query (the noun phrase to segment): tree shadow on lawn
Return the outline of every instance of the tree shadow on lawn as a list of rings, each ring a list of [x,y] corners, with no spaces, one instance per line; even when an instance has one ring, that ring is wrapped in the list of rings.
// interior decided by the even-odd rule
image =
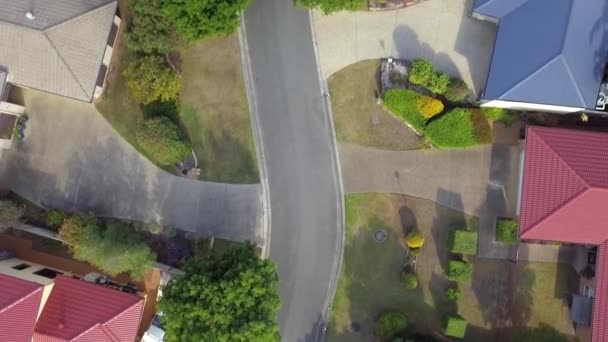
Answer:
[[[432,235],[435,242],[436,252],[445,275],[447,269],[447,265],[451,255],[449,248],[450,233],[454,230],[459,229],[468,229],[471,223],[463,212],[452,209],[449,209],[438,203],[453,203],[455,207],[463,208],[462,198],[459,194],[439,188],[437,194],[436,213],[431,229]]]

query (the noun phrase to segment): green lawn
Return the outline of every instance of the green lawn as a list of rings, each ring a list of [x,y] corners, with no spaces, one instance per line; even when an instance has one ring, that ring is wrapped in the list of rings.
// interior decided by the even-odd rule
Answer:
[[[350,65],[330,76],[328,82],[332,106],[332,112],[335,125],[337,139],[341,142],[351,143],[392,150],[404,150],[420,148],[421,139],[405,124],[385,110],[382,105],[376,104],[376,98],[381,93],[377,80],[380,64],[379,60],[375,59],[360,62]]]
[[[450,232],[456,229],[476,230],[478,221],[474,218],[441,206],[431,201],[406,196],[387,194],[360,194],[346,196],[346,232],[343,266],[331,314],[327,337],[327,341],[377,341],[373,334],[374,323],[382,312],[394,310],[407,314],[411,329],[426,333],[441,333],[446,314],[461,315],[468,323],[464,341],[478,341],[503,340],[508,326],[535,326],[542,322],[547,323],[568,334],[571,326],[565,300],[567,293],[575,291],[578,285],[578,278],[571,266],[540,263],[515,263],[497,260],[470,258],[473,265],[473,272],[471,281],[458,284],[461,294],[457,303],[449,302],[445,296],[445,290],[455,284],[445,279],[445,268],[449,259],[448,243]],[[416,228],[422,233],[426,241],[418,257],[416,273],[420,284],[416,290],[405,290],[400,278],[400,271],[405,256],[401,240],[405,231]],[[371,236],[378,229],[386,229],[389,238],[383,243],[376,243]],[[358,322],[362,329],[356,334],[349,329],[351,322]]]
[[[190,139],[201,169],[201,180],[236,183],[255,183],[259,181],[255,150],[241,68],[238,37],[234,34],[228,37],[207,39],[181,50],[181,66],[184,85],[180,100],[180,119],[182,128]],[[120,34],[114,49],[114,55],[109,69],[105,93],[96,104],[97,108],[117,131],[140,152],[157,165],[170,172],[175,172],[174,167],[161,164],[143,151],[136,141],[135,135],[145,117],[142,107],[130,97],[126,85],[122,72],[130,57],[125,45],[126,38],[122,30],[127,26],[122,24]]]
[[[189,47],[181,52],[181,63],[184,85],[180,100],[181,118],[187,129],[201,168],[201,177],[206,180],[239,183],[255,183],[259,180],[254,141],[241,67],[240,54],[237,33],[227,37],[208,38]]]

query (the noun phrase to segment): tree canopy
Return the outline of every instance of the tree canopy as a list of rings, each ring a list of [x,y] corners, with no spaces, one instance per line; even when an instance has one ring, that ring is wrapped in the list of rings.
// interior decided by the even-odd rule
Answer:
[[[251,0],[206,0],[202,1],[182,0],[164,0],[164,12],[167,17],[175,26],[177,32],[187,40],[194,41],[204,37],[229,34],[235,31],[238,27],[240,23],[239,13],[248,6]]]
[[[233,248],[222,254],[214,253],[199,255],[184,262],[182,269],[185,274],[174,279],[163,289],[163,296],[159,303],[160,310],[164,313],[163,321],[169,342],[176,341],[213,341],[222,342],[257,341],[262,342],[279,340],[278,326],[275,320],[280,304],[277,289],[278,281],[275,264],[267,260],[262,260],[257,257],[253,246],[248,243],[240,247]]]
[[[160,54],[164,54],[171,51],[178,43],[178,36],[175,31],[174,25],[164,13],[163,11],[165,0],[130,0],[131,17],[129,29],[127,36],[127,41],[129,48],[133,51],[151,54],[155,53]]]
[[[174,100],[178,97],[182,87],[181,77],[166,63],[162,57],[154,55],[147,55],[136,60],[128,65],[124,72],[126,79],[127,88],[134,99],[143,104],[148,104],[158,100],[165,101],[170,101]]]
[[[155,255],[146,244],[139,240],[135,232],[131,230],[128,224],[110,220],[103,228],[93,216],[73,216],[64,220],[59,230],[59,235],[77,260],[86,261],[112,276],[128,271],[133,278],[141,279],[147,269],[155,259]]]

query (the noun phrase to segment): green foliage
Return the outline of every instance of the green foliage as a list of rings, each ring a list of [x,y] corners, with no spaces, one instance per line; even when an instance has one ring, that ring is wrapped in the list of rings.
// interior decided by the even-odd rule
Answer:
[[[24,214],[25,210],[24,206],[15,203],[9,200],[0,201],[0,224],[4,225],[8,225],[17,223],[21,218]]]
[[[428,120],[443,111],[444,107],[443,103],[441,101],[428,96],[420,96],[417,101],[417,109],[426,120]]]
[[[129,64],[123,72],[126,79],[126,84],[130,94],[137,101],[143,104],[148,104],[158,100],[167,102],[177,99],[182,87],[181,77],[166,63],[162,57],[153,55],[147,55],[135,60]]]
[[[454,102],[459,102],[464,100],[468,96],[469,90],[467,85],[462,79],[456,78],[450,79],[448,88],[444,95],[447,100]]]
[[[489,144],[493,143],[493,131],[489,121],[481,111],[479,108],[474,108],[470,110],[471,112],[471,121],[473,125],[474,133],[479,144]]]
[[[459,299],[461,293],[460,292],[459,288],[456,286],[448,288],[445,292],[445,295],[448,300],[455,302]]]
[[[489,107],[481,107],[481,109],[485,115],[489,120],[494,121],[502,122],[505,126],[509,127],[510,126],[519,119],[517,112],[501,108]]]
[[[426,121],[418,110],[417,105],[420,95],[413,91],[405,89],[390,89],[384,93],[384,103],[386,108],[400,118],[411,125],[420,133],[424,133],[425,123]]]
[[[426,86],[429,82],[435,75],[434,66],[430,61],[422,59],[413,59],[412,65],[410,69],[408,78],[410,83],[423,86]]]
[[[166,0],[130,0],[129,5],[131,16],[129,30],[127,34],[127,45],[131,51],[142,52],[148,54],[164,54],[169,52],[175,48],[178,44],[179,38],[175,33],[175,29],[173,24],[163,12],[163,6]]]
[[[529,327],[519,328],[511,337],[510,341],[515,342],[569,342],[570,340],[567,336],[563,334],[554,328],[544,323],[540,323],[538,327]]]
[[[413,249],[417,249],[423,246],[425,241],[424,237],[423,236],[419,231],[416,230],[411,232],[406,236],[406,244],[409,248]]]
[[[377,336],[384,340],[387,340],[392,338],[407,328],[407,319],[403,313],[397,312],[387,312],[382,314],[376,325],[374,331]]]
[[[416,274],[412,272],[405,272],[403,275],[402,280],[405,288],[408,289],[414,289],[418,287],[418,280]]]
[[[478,233],[473,231],[455,230],[450,233],[450,251],[454,253],[458,253],[468,255],[476,255],[477,251]]]
[[[471,120],[471,114],[467,109],[461,108],[455,108],[429,123],[426,128],[427,135],[434,144],[440,147],[469,147],[477,144],[477,142]]]
[[[67,217],[66,213],[60,210],[51,210],[47,212],[45,221],[48,226],[54,228],[56,228],[60,226],[66,218]]]
[[[349,11],[368,10],[368,4],[367,0],[293,0],[296,6],[305,8],[321,10],[325,15],[329,14],[342,11]]]
[[[516,244],[519,242],[518,229],[519,224],[517,220],[506,220],[498,219],[496,227],[496,240],[502,242],[509,244]]]
[[[100,269],[104,272],[114,276],[127,271],[134,279],[141,279],[148,268],[155,259],[155,255],[146,244],[139,240],[138,236],[127,224],[119,222],[109,222],[102,228],[94,217],[73,216],[65,219],[60,227],[59,235],[77,260],[86,261]]]
[[[151,155],[153,159],[164,165],[173,165],[179,161],[184,159],[191,151],[189,144],[185,142],[179,130],[178,126],[169,119],[165,117],[155,117],[145,121],[142,127],[136,134],[137,141],[145,152]]]
[[[462,282],[466,282],[471,278],[472,272],[472,266],[465,261],[457,260],[450,260],[448,264],[448,270],[447,275],[448,279],[455,281]]]
[[[438,94],[443,94],[447,92],[449,86],[450,80],[448,75],[444,73],[435,73],[429,78],[428,82],[424,86],[431,91]]]
[[[466,335],[467,323],[463,318],[456,316],[448,317],[445,330],[445,335],[458,338],[462,338]]]
[[[223,254],[212,253],[188,259],[181,268],[186,274],[173,279],[163,290],[163,295],[159,303],[159,309],[165,314],[162,320],[167,334],[168,341],[215,341],[219,342],[238,341],[279,341],[278,325],[275,321],[280,302],[277,290],[278,281],[275,264],[268,260],[262,260],[257,257],[254,246],[247,243],[240,247],[231,248]]]
[[[226,35],[236,31],[240,24],[240,20],[239,13],[249,5],[250,0],[209,0],[203,1],[181,0],[164,1],[164,13],[175,26],[176,30],[186,39],[190,41],[194,41],[205,37],[221,35]]]

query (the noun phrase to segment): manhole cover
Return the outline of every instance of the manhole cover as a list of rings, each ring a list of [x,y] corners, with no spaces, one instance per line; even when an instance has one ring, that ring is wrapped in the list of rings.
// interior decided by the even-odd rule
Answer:
[[[385,241],[387,237],[387,234],[385,230],[381,229],[380,229],[374,232],[374,239],[375,241],[380,243]]]
[[[355,333],[359,333],[361,329],[361,324],[358,322],[351,322],[350,327],[349,327],[351,332]]]

